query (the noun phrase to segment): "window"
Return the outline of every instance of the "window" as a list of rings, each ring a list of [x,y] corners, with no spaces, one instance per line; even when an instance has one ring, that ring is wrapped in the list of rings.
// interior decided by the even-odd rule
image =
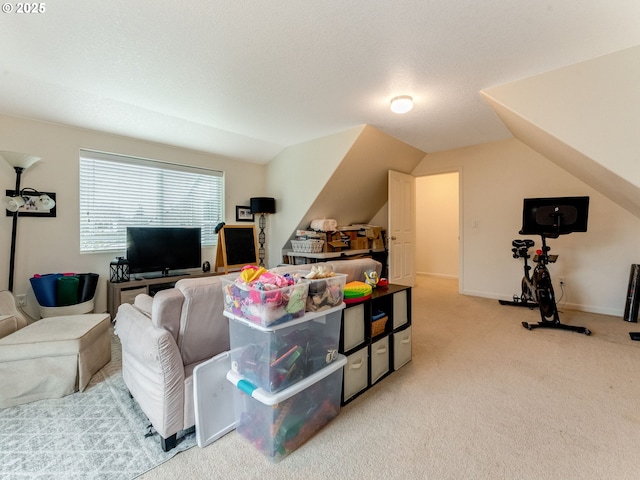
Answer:
[[[215,226],[223,220],[223,172],[119,155],[80,150],[80,249],[82,253],[100,252],[126,249],[126,226],[199,226],[202,230],[202,246],[216,245]]]

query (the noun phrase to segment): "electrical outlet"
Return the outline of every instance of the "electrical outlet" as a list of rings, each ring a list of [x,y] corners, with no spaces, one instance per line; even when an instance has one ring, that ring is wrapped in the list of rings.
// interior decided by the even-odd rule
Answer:
[[[16,298],[18,306],[23,307],[25,307],[27,302],[26,301],[26,294],[18,294],[20,295],[16,295]]]

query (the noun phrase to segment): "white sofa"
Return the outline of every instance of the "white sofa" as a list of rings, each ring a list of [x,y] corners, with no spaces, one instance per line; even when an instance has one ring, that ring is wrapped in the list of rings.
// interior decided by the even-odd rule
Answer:
[[[228,320],[223,314],[222,275],[179,280],[173,288],[160,291],[152,298],[146,295],[138,295],[133,304],[124,304],[119,307],[115,320],[117,333],[122,345],[122,368],[124,380],[129,390],[160,436],[163,450],[167,451],[176,445],[177,433],[191,427],[195,424],[192,372],[197,365],[229,349],[229,331]],[[325,262],[337,273],[347,273],[347,282],[355,280],[365,281],[364,271],[375,270],[380,276],[382,264],[369,258],[356,259]],[[290,265],[272,269],[279,273],[309,269],[312,265]]]

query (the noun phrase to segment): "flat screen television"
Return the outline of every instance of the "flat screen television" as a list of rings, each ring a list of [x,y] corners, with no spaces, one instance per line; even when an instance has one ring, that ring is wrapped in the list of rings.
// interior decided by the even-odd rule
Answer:
[[[126,256],[129,263],[129,269],[131,274],[144,274],[147,278],[155,276],[169,276],[171,271],[178,271],[201,267],[201,229],[197,227],[127,227],[127,237]]]
[[[554,237],[575,232],[587,232],[589,200],[588,196],[574,197],[532,198],[524,199],[522,227],[520,234],[531,234],[544,235],[548,237]]]

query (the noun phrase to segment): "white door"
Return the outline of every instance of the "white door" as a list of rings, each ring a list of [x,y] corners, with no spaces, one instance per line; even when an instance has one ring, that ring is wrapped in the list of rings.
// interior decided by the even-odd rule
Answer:
[[[395,171],[390,170],[388,177],[388,225],[389,271],[389,283],[411,286],[415,286],[415,228],[415,177]]]

